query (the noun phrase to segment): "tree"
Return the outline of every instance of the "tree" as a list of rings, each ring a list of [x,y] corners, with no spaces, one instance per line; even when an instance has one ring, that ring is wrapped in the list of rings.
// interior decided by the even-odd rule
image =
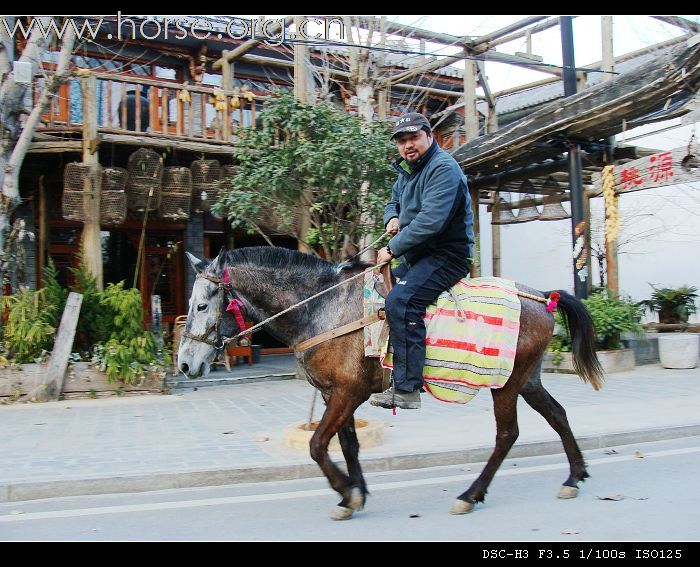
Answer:
[[[20,202],[19,189],[19,173],[35,131],[47,109],[52,98],[69,75],[70,56],[76,41],[76,34],[73,26],[63,26],[60,52],[55,71],[47,73],[47,78],[37,104],[33,107],[26,120],[22,119],[25,114],[24,101],[29,85],[18,82],[14,75],[12,66],[15,59],[13,39],[8,35],[8,26],[12,29],[11,18],[5,18],[5,25],[0,27],[0,184],[2,191],[0,198],[0,282],[4,283],[7,266],[7,253],[13,243],[8,240],[12,212]],[[31,66],[32,78],[40,71],[43,53],[50,47],[51,34],[46,32],[49,27],[50,17],[35,18],[42,25],[34,25],[30,36],[17,62]],[[0,294],[4,285],[0,285]]]
[[[287,94],[270,101],[261,115],[261,128],[242,129],[233,156],[241,163],[229,186],[223,186],[214,209],[228,218],[233,226],[262,234],[267,238],[266,230],[290,235],[312,247],[318,244],[327,260],[340,260],[343,244],[348,240],[357,245],[365,234],[381,234],[383,208],[389,197],[395,174],[389,164],[395,150],[389,139],[387,123],[366,123],[326,102],[313,105],[300,104]],[[296,222],[300,206],[309,210],[311,227],[304,240]],[[365,183],[367,191],[359,191]]]

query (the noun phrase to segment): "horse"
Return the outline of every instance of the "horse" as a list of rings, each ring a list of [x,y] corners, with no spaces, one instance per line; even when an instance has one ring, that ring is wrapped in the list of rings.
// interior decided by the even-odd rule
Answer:
[[[220,252],[212,262],[201,260],[186,252],[197,274],[190,300],[187,320],[178,351],[178,370],[192,377],[206,375],[218,351],[222,349],[226,338],[233,337],[241,331],[240,314],[226,309],[233,298],[244,309],[247,319],[258,323],[334,285],[351,280],[266,323],[267,331],[285,344],[293,346],[363,317],[363,282],[350,277],[362,271],[362,266],[345,263],[336,265],[314,256],[278,247],[248,247]],[[323,415],[310,441],[310,454],[341,499],[330,515],[334,520],[345,520],[364,507],[368,491],[359,460],[359,447],[354,420],[354,411],[374,393],[382,391],[383,370],[377,358],[364,356],[363,332],[359,329],[295,353],[297,361],[306,373],[308,381],[320,392],[326,405]],[[553,334],[554,318],[541,301],[549,294],[515,283],[518,290],[542,299],[523,297],[521,301],[520,329],[512,374],[501,389],[491,389],[497,428],[495,448],[478,478],[454,501],[449,513],[464,514],[472,511],[477,503],[483,503],[490,483],[519,434],[516,407],[518,395],[543,416],[560,437],[569,463],[569,476],[560,488],[558,498],[575,498],[578,492],[578,483],[589,476],[583,457],[567,420],[565,410],[543,387],[539,375],[540,361]],[[596,355],[593,323],[584,305],[569,293],[559,289],[559,307],[571,336],[575,369],[581,378],[597,390],[602,386],[603,372]],[[347,467],[347,475],[328,456],[328,445],[337,432]]]

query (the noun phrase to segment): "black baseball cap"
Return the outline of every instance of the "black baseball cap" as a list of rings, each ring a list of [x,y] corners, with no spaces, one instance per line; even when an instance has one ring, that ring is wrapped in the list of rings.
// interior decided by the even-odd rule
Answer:
[[[412,112],[406,113],[401,116],[394,125],[391,138],[393,140],[396,135],[403,132],[416,132],[420,130],[424,127],[430,132],[432,131],[430,123],[426,117],[419,113]]]

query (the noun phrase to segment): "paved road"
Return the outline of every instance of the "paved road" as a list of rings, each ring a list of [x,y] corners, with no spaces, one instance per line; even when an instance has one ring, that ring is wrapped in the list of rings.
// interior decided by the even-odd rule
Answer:
[[[383,540],[420,541],[523,542],[608,542],[607,547],[614,550],[616,542],[677,542],[698,541],[700,534],[700,493],[697,489],[697,472],[700,468],[700,436],[681,439],[621,446],[610,449],[593,449],[585,452],[591,475],[576,500],[557,500],[555,494],[568,472],[562,454],[508,459],[492,484],[486,503],[467,516],[451,516],[447,512],[454,497],[478,474],[484,464],[454,465],[415,470],[368,473],[371,495],[366,509],[347,522],[332,522],[327,516],[338,499],[320,478],[129,494],[73,497],[0,504],[0,540],[57,540],[98,541],[111,540],[360,541]]]

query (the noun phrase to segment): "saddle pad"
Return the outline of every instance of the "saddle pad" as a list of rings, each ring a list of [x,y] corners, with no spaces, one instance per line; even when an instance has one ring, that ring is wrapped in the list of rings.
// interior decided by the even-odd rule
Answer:
[[[373,271],[364,274],[363,305],[363,316],[369,316],[384,307],[385,299],[375,290],[375,283],[383,279],[380,273]],[[385,321],[380,321],[364,327],[364,345],[366,357],[379,357],[381,353],[380,334]]]
[[[426,310],[426,359],[423,372],[426,390],[439,400],[463,404],[471,400],[481,387],[502,388],[512,373],[517,345],[521,304],[514,281],[490,277],[486,278],[464,279],[438,297],[437,301]],[[380,359],[384,368],[393,368],[393,356],[385,343]]]

